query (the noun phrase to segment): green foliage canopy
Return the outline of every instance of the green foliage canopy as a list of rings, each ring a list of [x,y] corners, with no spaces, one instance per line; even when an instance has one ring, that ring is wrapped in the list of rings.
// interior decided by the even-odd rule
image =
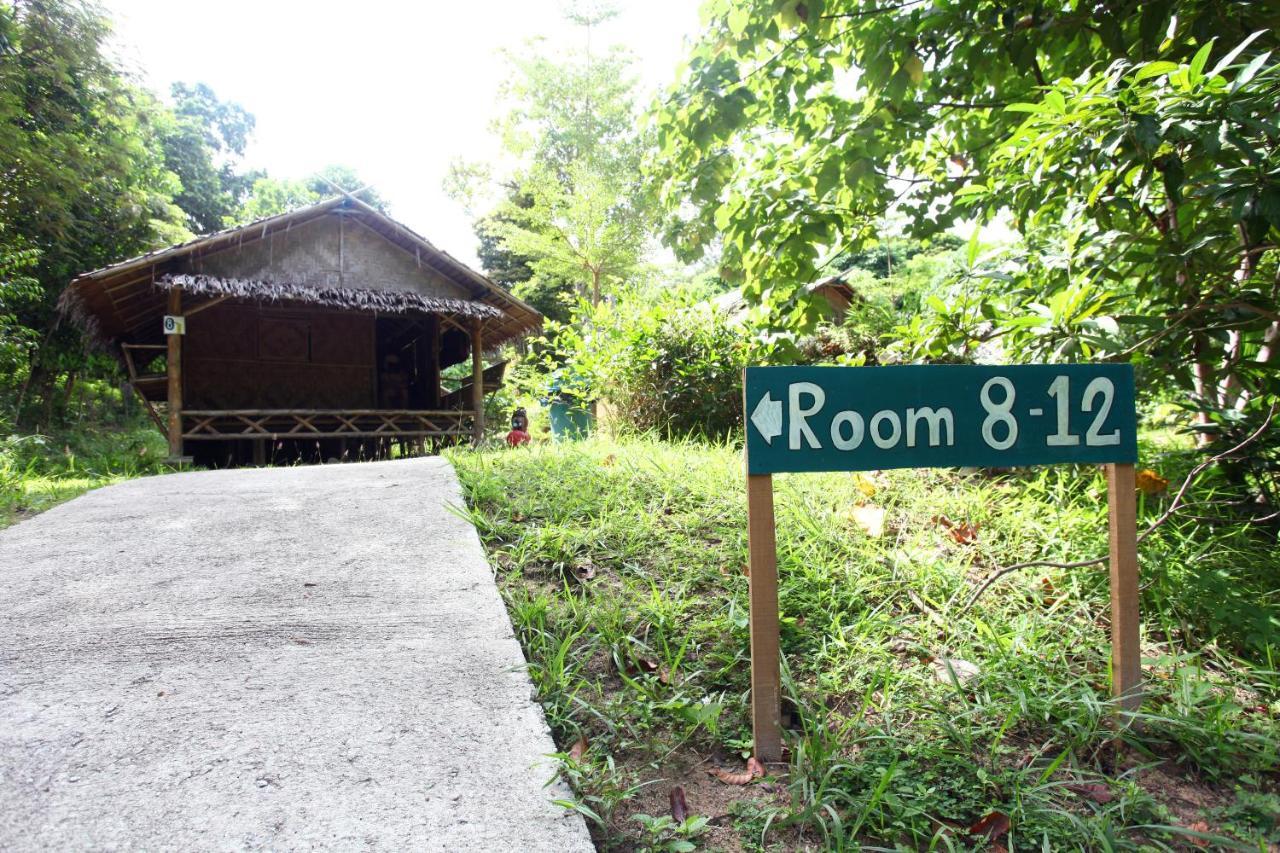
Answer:
[[[824,259],[871,245],[887,212],[906,216],[912,237],[927,238],[974,219],[1008,216],[1023,237],[1019,256],[988,264],[974,245],[963,288],[909,328],[925,358],[971,348],[976,339],[1003,337],[1008,357],[1148,357],[1185,384],[1204,411],[1204,428],[1228,426],[1276,395],[1277,303],[1274,250],[1280,222],[1280,167],[1275,50],[1280,12],[1273,3],[1200,0],[1064,4],[903,0],[712,0],[705,8],[706,32],[693,49],[681,79],[656,112],[658,148],[654,166],[671,219],[667,238],[686,259],[719,248],[725,276],[741,281],[747,298],[767,305],[780,328],[807,327],[818,318],[802,287],[822,273]]]
[[[0,170],[4,188],[0,195],[0,301],[0,314],[7,315],[6,345],[21,340],[24,354],[39,354],[21,381],[47,401],[57,371],[78,369],[85,359],[78,332],[57,322],[55,303],[63,287],[76,274],[187,236],[183,213],[172,201],[181,188],[176,176],[166,168],[160,137],[173,118],[151,95],[131,85],[103,53],[108,24],[93,6],[65,0],[0,4]]]
[[[175,83],[170,90],[174,101],[172,120],[163,128],[161,139],[166,167],[179,178],[181,189],[173,201],[187,214],[188,226],[194,233],[212,233],[234,219],[254,181],[262,175],[260,171],[241,173],[236,168],[255,125],[254,117],[240,105],[221,101],[208,85]]]

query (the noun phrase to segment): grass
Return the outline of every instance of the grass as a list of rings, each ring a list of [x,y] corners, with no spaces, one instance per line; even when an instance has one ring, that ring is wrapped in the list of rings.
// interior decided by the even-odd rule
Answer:
[[[85,382],[73,415],[63,420],[54,428],[41,433],[5,435],[0,428],[0,529],[98,487],[134,477],[173,470],[162,462],[168,453],[164,437],[140,412],[124,415],[118,389],[105,382]]]
[[[1001,565],[1041,557],[1065,561],[1105,553],[1105,483],[1097,469],[1057,467],[997,476],[937,470],[777,477],[777,499],[782,643],[786,667],[788,769],[767,780],[738,788],[706,774],[713,765],[740,771],[750,750],[745,504],[740,455],[729,447],[595,439],[581,443],[451,454],[516,628],[576,798],[565,804],[586,814],[601,849],[1106,849],[1274,849],[1280,842],[1280,660],[1280,573],[1273,536],[1202,518],[1177,516],[1147,541],[1142,552],[1146,701],[1140,715],[1117,733],[1108,695],[1107,570],[1028,569],[996,583],[967,613],[963,608],[975,585]],[[1143,462],[1173,480],[1192,463],[1172,443],[1147,441]],[[688,819],[662,821],[675,785],[688,796]],[[1140,521],[1158,518],[1168,494],[1141,497]],[[950,679],[946,660],[976,665],[972,679]],[[1201,508],[1220,498],[1211,482],[1195,489]],[[884,512],[884,530],[868,532],[867,507]],[[962,523],[977,536],[952,533]]]

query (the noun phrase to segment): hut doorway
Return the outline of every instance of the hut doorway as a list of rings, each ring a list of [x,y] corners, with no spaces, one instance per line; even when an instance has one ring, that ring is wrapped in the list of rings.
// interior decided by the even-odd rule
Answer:
[[[390,410],[433,409],[439,404],[439,345],[438,322],[434,317],[378,317],[375,324],[377,379],[377,407]]]

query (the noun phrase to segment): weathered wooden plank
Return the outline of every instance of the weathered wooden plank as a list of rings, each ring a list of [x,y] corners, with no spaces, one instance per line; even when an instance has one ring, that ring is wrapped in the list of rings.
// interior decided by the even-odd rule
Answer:
[[[775,522],[772,475],[747,475],[751,670],[751,704],[756,758],[763,763],[774,763],[782,760],[780,705],[781,698],[778,593]]]
[[[1121,708],[1136,711],[1142,700],[1139,589],[1139,576],[1136,535],[1136,477],[1134,464],[1108,464],[1107,469],[1108,484],[1112,654],[1112,690]]]

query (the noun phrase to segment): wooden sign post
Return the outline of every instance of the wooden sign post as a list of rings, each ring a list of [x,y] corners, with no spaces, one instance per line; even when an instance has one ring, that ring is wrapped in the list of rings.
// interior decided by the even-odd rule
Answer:
[[[1136,497],[1135,466],[1130,463],[1112,463],[1107,465],[1108,492],[1112,658],[1112,690],[1124,710],[1136,710],[1141,702],[1141,663],[1139,597],[1136,526]]]
[[[771,474],[747,475],[749,562],[750,631],[752,718],[756,757],[762,762],[779,761],[781,757],[779,609],[777,588],[776,531]]]
[[[1135,710],[1141,701],[1135,477],[1137,450],[1133,367],[1124,364],[1003,366],[940,365],[875,368],[801,367],[747,368],[744,372],[750,587],[752,714],[756,759],[766,763],[781,761],[780,664],[777,561],[772,474],[784,472],[851,471],[915,467],[988,467],[1072,463],[1106,463],[1109,498],[1113,692],[1121,708]]]

